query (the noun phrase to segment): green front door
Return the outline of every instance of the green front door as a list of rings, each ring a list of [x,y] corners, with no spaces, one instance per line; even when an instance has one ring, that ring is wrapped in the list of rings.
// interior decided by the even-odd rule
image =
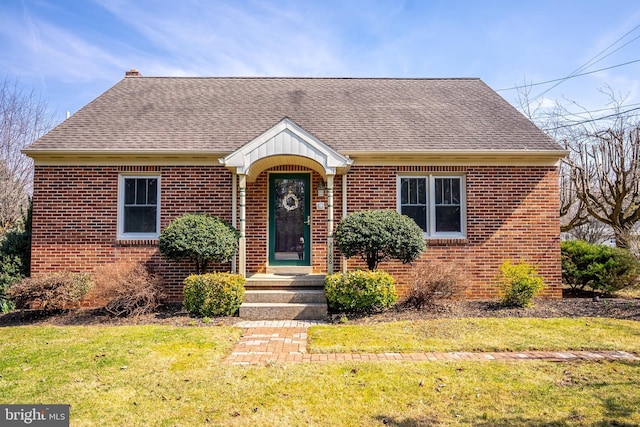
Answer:
[[[309,200],[310,190],[310,181],[309,174],[295,173],[288,173],[284,174],[272,173],[269,177],[269,265],[283,265],[310,266],[310,204]]]

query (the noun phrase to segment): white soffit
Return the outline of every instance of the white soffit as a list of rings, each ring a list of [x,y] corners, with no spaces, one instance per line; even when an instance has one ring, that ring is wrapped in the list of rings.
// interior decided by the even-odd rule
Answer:
[[[282,164],[290,164],[285,161],[293,156],[306,160],[296,164],[304,165],[311,161],[321,167],[313,167],[324,176],[346,172],[353,161],[334,150],[297,125],[288,118],[285,118],[276,125],[234,152],[218,161],[238,174],[254,176],[261,171],[252,171],[253,165],[263,170],[265,166],[274,164],[274,162]],[[284,156],[281,163],[275,158],[270,162],[263,162],[266,158]]]

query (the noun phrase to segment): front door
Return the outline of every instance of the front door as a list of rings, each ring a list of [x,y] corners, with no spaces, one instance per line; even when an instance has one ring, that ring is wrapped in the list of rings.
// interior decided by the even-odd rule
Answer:
[[[269,265],[278,265],[310,266],[310,261],[310,179],[309,174],[297,173],[289,173],[285,174],[273,173],[269,175]]]

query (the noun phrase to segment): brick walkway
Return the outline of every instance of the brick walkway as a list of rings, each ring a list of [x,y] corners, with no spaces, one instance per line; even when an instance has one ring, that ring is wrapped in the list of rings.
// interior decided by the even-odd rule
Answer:
[[[515,352],[431,352],[409,353],[387,353],[311,354],[306,352],[307,330],[310,326],[323,323],[310,321],[259,321],[255,322],[241,322],[235,325],[243,329],[243,335],[232,352],[226,359],[226,363],[248,365],[279,363],[326,362],[376,361],[515,361],[536,360],[560,362],[574,360],[623,360],[640,362],[640,357],[630,353],[621,351],[573,351],[551,352],[537,351]]]

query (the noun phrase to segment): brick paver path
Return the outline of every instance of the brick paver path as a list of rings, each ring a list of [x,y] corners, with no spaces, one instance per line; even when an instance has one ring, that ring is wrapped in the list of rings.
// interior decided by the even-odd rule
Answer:
[[[385,353],[311,354],[306,352],[307,328],[323,322],[305,321],[254,321],[252,322],[241,322],[235,325],[243,329],[243,335],[232,352],[226,359],[226,363],[245,365],[280,363],[326,362],[375,361],[515,361],[538,360],[560,362],[574,360],[623,360],[640,362],[640,357],[630,353],[621,351],[560,351],[492,352],[430,352],[408,353]]]

